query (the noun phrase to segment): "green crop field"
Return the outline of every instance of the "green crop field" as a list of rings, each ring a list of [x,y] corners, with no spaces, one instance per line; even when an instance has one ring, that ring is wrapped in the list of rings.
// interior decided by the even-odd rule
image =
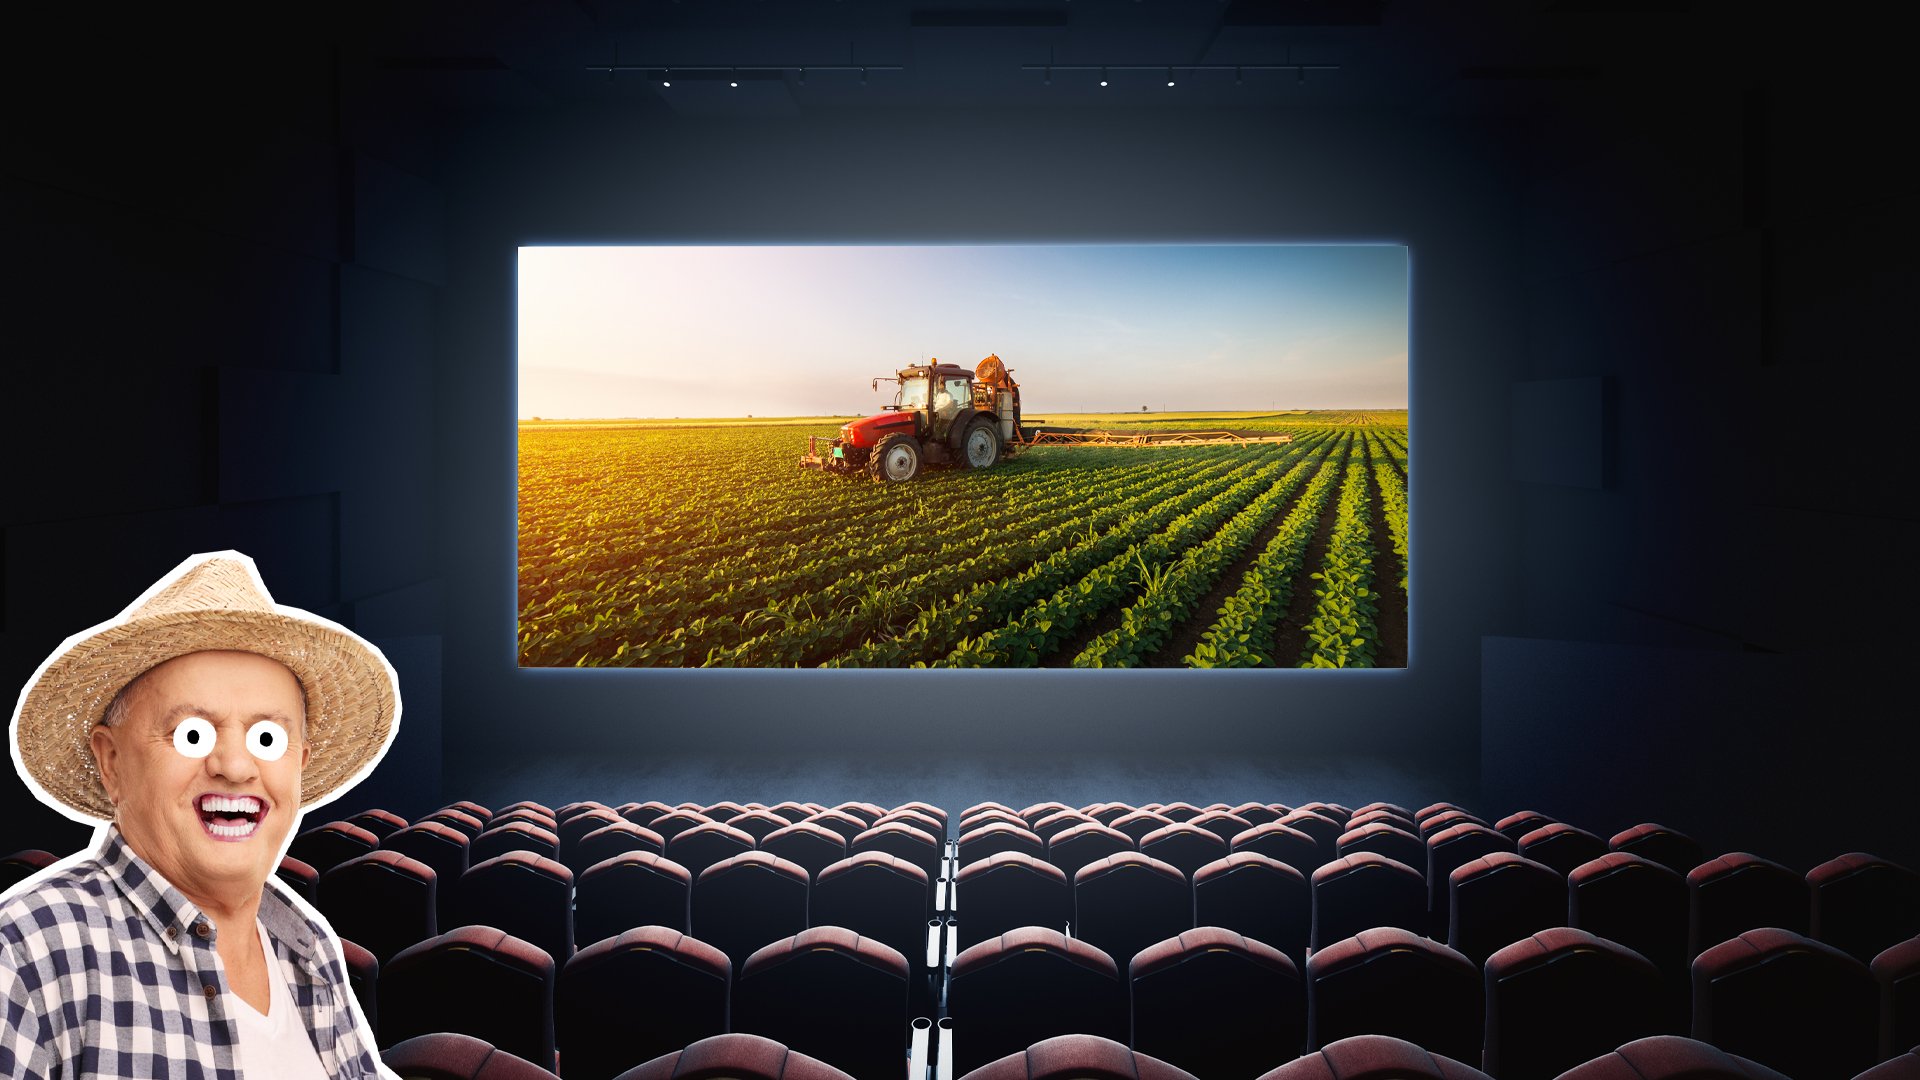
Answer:
[[[527,422],[519,428],[519,662],[525,666],[1397,667],[1406,665],[1407,413],[1381,412],[1207,412],[1044,416],[1050,425],[1117,430],[1289,432],[1293,443],[1177,448],[1035,447],[982,471],[931,469],[904,485],[823,474],[797,466],[810,435],[832,436],[839,420]]]

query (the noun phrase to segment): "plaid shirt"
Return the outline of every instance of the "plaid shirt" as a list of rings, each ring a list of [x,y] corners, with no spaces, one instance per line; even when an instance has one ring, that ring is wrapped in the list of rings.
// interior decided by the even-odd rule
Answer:
[[[131,851],[115,826],[95,854],[7,900],[0,913],[0,1077],[21,1078],[115,1077],[130,1080],[241,1080],[237,1026],[215,945],[219,932],[197,907]],[[377,1063],[374,1040],[351,997],[338,943],[322,924],[304,913],[275,884],[264,888],[258,914],[325,1071],[335,1078],[393,1077]]]

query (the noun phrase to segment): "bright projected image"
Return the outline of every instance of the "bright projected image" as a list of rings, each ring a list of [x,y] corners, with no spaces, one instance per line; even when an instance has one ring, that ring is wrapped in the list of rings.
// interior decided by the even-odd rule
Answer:
[[[1408,659],[1408,251],[1399,245],[988,245],[984,246],[527,246],[518,251],[518,660],[525,667],[902,667],[1401,668]]]

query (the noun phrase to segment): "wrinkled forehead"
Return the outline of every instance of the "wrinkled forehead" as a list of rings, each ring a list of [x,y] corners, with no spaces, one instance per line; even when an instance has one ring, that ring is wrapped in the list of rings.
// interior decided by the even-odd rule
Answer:
[[[163,723],[177,718],[183,709],[242,719],[269,717],[297,723],[304,729],[306,706],[306,690],[294,671],[278,661],[256,653],[232,651],[203,651],[172,658],[144,672],[122,692],[133,716],[147,722]]]

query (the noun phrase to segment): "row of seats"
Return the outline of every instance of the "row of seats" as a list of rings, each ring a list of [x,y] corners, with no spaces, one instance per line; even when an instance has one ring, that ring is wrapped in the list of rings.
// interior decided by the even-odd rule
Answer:
[[[847,1073],[775,1041],[747,1033],[709,1037],[628,1070],[617,1080],[853,1080]],[[960,1080],[1200,1080],[1196,1075],[1110,1040],[1088,1035],[1069,1035],[1043,1040],[965,1074]],[[1258,1080],[1495,1080],[1489,1074],[1406,1041],[1378,1035],[1361,1035],[1337,1042],[1264,1073]],[[1677,1036],[1654,1036],[1625,1043],[1559,1074],[1558,1080],[1790,1080],[1783,1073],[1701,1042]],[[389,1049],[385,1062],[411,1079],[427,1080],[554,1080],[554,1074],[469,1036],[449,1035],[422,1036]],[[1920,1077],[1920,1046],[1859,1075],[1853,1080],[1915,1080]]]

